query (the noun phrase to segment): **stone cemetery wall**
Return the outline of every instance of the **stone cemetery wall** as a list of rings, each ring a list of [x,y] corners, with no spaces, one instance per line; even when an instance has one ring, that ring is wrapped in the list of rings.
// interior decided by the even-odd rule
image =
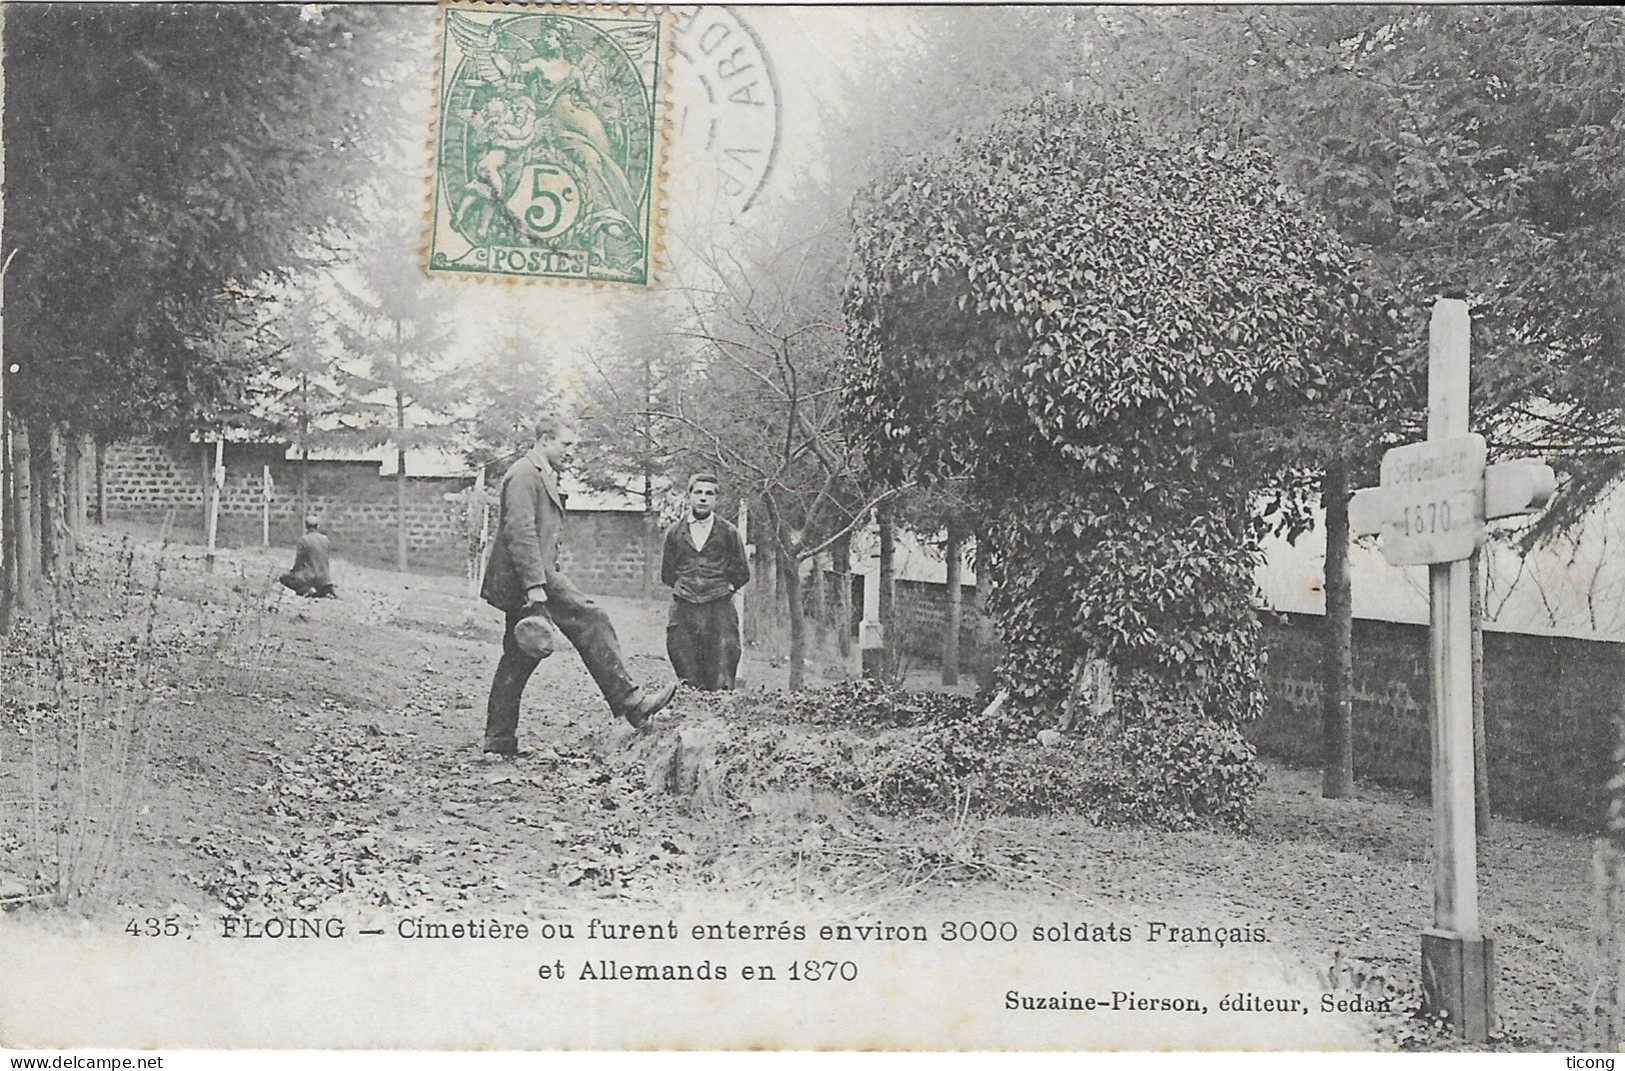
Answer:
[[[564,572],[584,590],[594,593],[633,596],[643,595],[645,568],[652,568],[653,594],[658,597],[667,594],[667,589],[658,587],[659,547],[657,530],[651,538],[642,513],[618,511],[582,512],[567,512],[564,551],[561,562]]]
[[[1496,814],[1594,827],[1601,821],[1614,712],[1625,693],[1625,643],[1488,631],[1484,635],[1484,693],[1491,810]],[[1426,625],[1358,620],[1354,621],[1354,757],[1357,776],[1427,794],[1430,782],[1431,749],[1428,722],[1428,641]],[[1322,688],[1319,678],[1321,617],[1308,615],[1278,615],[1285,620],[1266,626],[1265,641],[1269,656],[1266,716],[1248,729],[1260,749],[1306,767],[1320,765]]]
[[[896,613],[902,648],[911,657],[934,663],[940,661],[948,622],[948,589],[946,584],[906,580],[896,580]],[[962,675],[972,675],[985,658],[978,645],[977,628],[980,616],[974,606],[975,586],[961,584],[960,665]],[[857,605],[861,616],[861,601]]]
[[[896,611],[900,644],[905,654],[914,659],[933,662],[940,660],[948,615],[947,589],[946,584],[899,579],[895,583]],[[977,628],[979,617],[974,606],[974,585],[962,585],[962,601],[960,626],[961,668],[963,673],[971,673],[980,655],[977,645]],[[850,574],[852,589],[852,617],[848,624],[850,636],[857,640],[863,609],[865,575]],[[839,620],[840,612],[838,574],[826,570],[826,597],[828,620],[833,623]]]
[[[214,445],[129,443],[108,448],[105,476],[109,519],[161,524],[172,510],[174,527],[188,538],[200,538],[208,526],[204,488]],[[308,473],[308,500],[341,558],[376,565],[394,565],[396,545],[396,480],[380,474],[379,462],[312,461]],[[282,459],[283,447],[254,444],[227,444],[225,455],[227,478],[221,501],[217,541],[226,547],[258,544],[262,536],[262,466],[271,468],[270,539],[273,546],[291,547],[304,529],[299,497],[300,465]],[[646,553],[642,514],[619,512],[567,513],[564,568],[586,591],[633,595],[640,593]],[[463,574],[468,552],[465,505],[444,498],[471,483],[465,477],[412,477],[407,482],[408,563],[413,570]]]

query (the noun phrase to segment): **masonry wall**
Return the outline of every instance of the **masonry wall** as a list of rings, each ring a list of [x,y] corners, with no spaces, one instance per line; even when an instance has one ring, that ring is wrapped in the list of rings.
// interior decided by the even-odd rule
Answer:
[[[1593,827],[1600,821],[1613,741],[1613,719],[1625,694],[1625,643],[1486,631],[1484,635],[1485,730],[1491,806],[1493,813]],[[1427,794],[1431,778],[1431,745],[1428,718],[1428,639],[1426,626],[1364,620],[1354,621],[1354,749],[1356,775]],[[1247,730],[1260,749],[1305,766],[1319,766],[1321,745],[1320,616],[1278,615],[1265,628],[1265,644],[1269,655],[1266,716]]]
[[[898,642],[905,653],[916,658],[936,661],[941,656],[948,617],[947,586],[943,584],[899,579],[895,583],[895,612],[898,624]],[[977,629],[980,617],[974,606],[975,585],[962,585],[960,632],[961,666],[968,672],[978,656],[977,646]],[[849,574],[852,587],[852,617],[848,625],[851,636],[857,637],[863,612],[865,575]],[[839,575],[832,571],[826,571],[826,597],[828,620],[833,622],[839,620]]]
[[[643,514],[622,511],[582,512],[566,510],[564,551],[561,557],[562,570],[584,590],[595,593],[635,596],[645,594],[644,579],[646,568],[652,569],[651,582],[658,586],[659,544],[650,542],[659,535],[647,525]],[[657,595],[665,594],[666,590],[657,586],[647,589]]]
[[[130,443],[108,449],[105,474],[109,518],[160,524],[172,513],[174,527],[195,536],[207,532],[205,486],[213,445]],[[307,476],[309,510],[319,516],[340,558],[391,567],[396,559],[396,478],[381,476],[379,462],[312,461]],[[271,545],[291,547],[304,529],[300,500],[300,464],[284,460],[282,446],[228,443],[225,449],[226,484],[222,492],[217,539],[222,546],[257,544],[262,539],[263,469],[269,465],[273,486],[269,509]],[[635,595],[640,593],[648,553],[643,514],[619,512],[568,512],[562,566],[586,590],[598,593]],[[469,531],[465,502],[445,498],[466,488],[472,481],[456,477],[411,478],[407,482],[406,504],[409,568],[430,572],[463,573],[467,567]]]
[[[944,584],[898,579],[895,583],[895,610],[900,647],[910,656],[930,662],[940,662],[948,623],[948,587]],[[959,634],[960,665],[962,674],[974,675],[989,656],[979,648],[977,628],[981,618],[974,605],[975,589],[974,585],[961,585],[961,612]]]

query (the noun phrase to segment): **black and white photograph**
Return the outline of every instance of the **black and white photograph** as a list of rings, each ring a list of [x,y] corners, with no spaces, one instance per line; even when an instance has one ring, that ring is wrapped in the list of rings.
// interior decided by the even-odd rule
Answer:
[[[1606,5],[700,5],[8,3],[0,17],[0,1045],[19,1067],[106,1051],[145,1068],[183,1050],[372,1054],[604,1051],[1547,1053],[1553,1067],[1611,1071],[1625,1032],[1625,14]]]

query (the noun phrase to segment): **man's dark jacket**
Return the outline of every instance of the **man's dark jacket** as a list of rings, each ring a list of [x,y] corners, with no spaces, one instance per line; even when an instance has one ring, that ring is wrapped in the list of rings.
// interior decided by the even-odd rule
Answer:
[[[555,473],[542,455],[534,449],[511,466],[502,480],[498,529],[487,565],[480,595],[490,604],[506,612],[521,610],[526,604],[529,589],[550,584],[558,574],[558,560],[562,538],[564,511]]]
[[[736,527],[721,517],[713,514],[713,528],[703,548],[696,548],[689,530],[690,514],[683,517],[665,532],[663,551],[662,583],[673,588],[674,597],[684,602],[702,604],[724,597],[749,582],[751,576],[744,545]]]
[[[331,586],[329,544],[327,537],[320,532],[312,530],[305,533],[296,543],[296,557],[290,574],[301,583],[320,587]]]

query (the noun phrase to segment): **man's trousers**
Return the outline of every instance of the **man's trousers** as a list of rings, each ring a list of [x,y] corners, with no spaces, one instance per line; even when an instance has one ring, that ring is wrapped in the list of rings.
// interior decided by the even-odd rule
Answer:
[[[290,571],[279,576],[279,583],[301,596],[313,598],[336,598],[336,586],[331,583],[318,584],[312,579]]]
[[[574,646],[616,717],[622,716],[640,693],[624,665],[618,638],[607,614],[566,578],[558,575],[546,588],[547,602],[541,607],[558,631]],[[515,626],[534,610],[507,611],[502,653],[491,688],[484,744],[485,751],[511,753],[517,750],[517,729],[521,696],[528,680],[540,661],[521,652],[514,638]]]
[[[737,611],[731,596],[699,604],[673,599],[666,635],[668,656],[678,677],[700,688],[713,691],[734,689],[741,655],[740,631]]]

